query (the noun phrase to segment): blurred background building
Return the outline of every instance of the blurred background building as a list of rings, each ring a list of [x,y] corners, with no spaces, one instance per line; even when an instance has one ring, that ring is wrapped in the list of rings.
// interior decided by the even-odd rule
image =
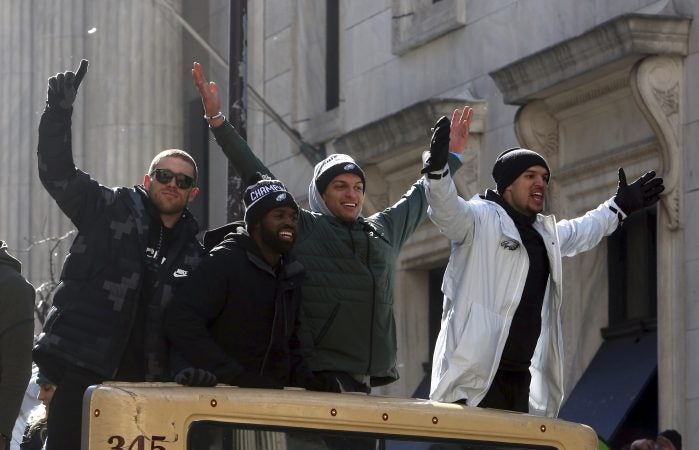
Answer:
[[[25,273],[36,286],[57,279],[72,227],[40,185],[36,167],[37,126],[44,104],[48,76],[76,67],[82,57],[90,60],[90,69],[80,90],[73,117],[73,145],[76,164],[107,186],[140,184],[151,158],[165,147],[190,150],[200,165],[202,194],[192,207],[203,229],[220,226],[239,212],[238,192],[241,187],[209,133],[190,76],[192,61],[202,62],[207,77],[219,83],[228,116],[234,115],[256,153],[301,201],[305,201],[314,163],[329,152],[352,154],[367,172],[366,216],[390,205],[419,177],[420,155],[429,143],[429,127],[438,117],[466,104],[475,108],[471,141],[457,176],[458,191],[465,199],[494,185],[489,172],[496,157],[504,148],[523,146],[544,153],[553,171],[547,210],[561,218],[576,217],[615,193],[618,167],[624,167],[630,180],[652,168],[665,178],[666,191],[657,207],[635,215],[623,228],[592,251],[564,261],[564,322],[569,396],[561,417],[590,424],[610,443],[624,443],[642,429],[676,428],[684,434],[686,448],[699,448],[699,153],[692,146],[699,138],[699,89],[693,79],[699,65],[697,25],[691,19],[699,14],[699,2],[688,0],[297,0],[121,0],[0,0],[0,49],[2,84],[0,91],[0,236],[23,262]],[[441,316],[440,280],[449,255],[448,242],[427,221],[403,249],[395,291],[401,380],[376,392],[400,396],[427,396],[430,359]]]

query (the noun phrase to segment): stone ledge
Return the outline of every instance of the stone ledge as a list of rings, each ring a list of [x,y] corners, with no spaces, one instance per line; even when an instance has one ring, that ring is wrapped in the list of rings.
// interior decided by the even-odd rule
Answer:
[[[687,55],[690,18],[671,16],[655,16],[634,13],[622,15],[593,28],[582,34],[523,58],[489,73],[502,93],[505,104],[524,104],[535,99],[548,97],[576,85],[572,80],[581,77],[588,79],[596,78],[607,71],[618,69],[622,65],[631,65],[643,57],[650,55]]]
[[[453,110],[468,105],[475,109],[471,125],[471,133],[483,133],[486,110],[486,103],[483,101],[464,98],[433,98],[415,104],[379,120],[363,126],[340,137],[333,142],[333,152],[349,154],[353,156],[359,164],[374,163],[379,162],[391,156],[390,152],[399,151],[418,142],[429,143],[429,129],[439,116],[444,115],[450,117]]]

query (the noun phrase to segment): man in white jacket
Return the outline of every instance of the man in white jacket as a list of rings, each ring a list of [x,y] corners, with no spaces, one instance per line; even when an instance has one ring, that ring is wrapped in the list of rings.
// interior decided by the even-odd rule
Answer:
[[[542,214],[550,173],[547,161],[536,152],[519,148],[509,149],[499,156],[493,168],[493,176],[498,189],[474,196],[469,202],[459,197],[446,164],[447,152],[463,151],[467,142],[472,110],[466,106],[463,111],[455,110],[451,122],[444,116],[436,124],[424,169],[429,217],[452,243],[452,251],[443,282],[444,302],[440,334],[437,340],[433,361],[430,398],[434,400],[532,413],[556,417],[563,399],[563,346],[560,314],[562,290],[561,256],[571,256],[592,248],[613,231],[629,213],[656,203],[664,187],[661,180],[650,171],[628,186],[623,169],[619,169],[619,185],[616,195],[582,217],[560,221]]]

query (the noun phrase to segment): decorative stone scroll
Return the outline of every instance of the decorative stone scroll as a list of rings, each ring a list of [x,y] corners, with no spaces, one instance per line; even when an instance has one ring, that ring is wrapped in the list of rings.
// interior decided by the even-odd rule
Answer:
[[[554,116],[550,113],[546,104],[541,99],[527,104],[518,110],[515,120],[515,131],[519,142],[523,144],[526,148],[532,149],[542,153],[547,157],[557,156],[559,149],[559,141],[558,122]]]
[[[675,56],[649,56],[636,63],[631,73],[631,88],[638,105],[657,136],[660,146],[663,178],[666,189],[661,198],[661,204],[665,209],[669,217],[668,225],[672,231],[681,227],[682,196],[682,161],[683,155],[682,132],[682,111],[681,107],[683,69],[682,58]]]

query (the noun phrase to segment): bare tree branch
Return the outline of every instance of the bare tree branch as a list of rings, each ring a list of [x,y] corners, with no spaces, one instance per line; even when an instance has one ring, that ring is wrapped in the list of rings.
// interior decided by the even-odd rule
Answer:
[[[51,236],[31,242],[22,252],[28,253],[43,246],[48,246],[46,255],[49,269],[48,280],[35,287],[36,297],[34,308],[35,316],[43,327],[46,317],[51,307],[53,294],[60,282],[58,278],[59,271],[56,270],[56,262],[55,260],[58,256],[57,250],[62,243],[77,232],[74,228],[61,236]]]

